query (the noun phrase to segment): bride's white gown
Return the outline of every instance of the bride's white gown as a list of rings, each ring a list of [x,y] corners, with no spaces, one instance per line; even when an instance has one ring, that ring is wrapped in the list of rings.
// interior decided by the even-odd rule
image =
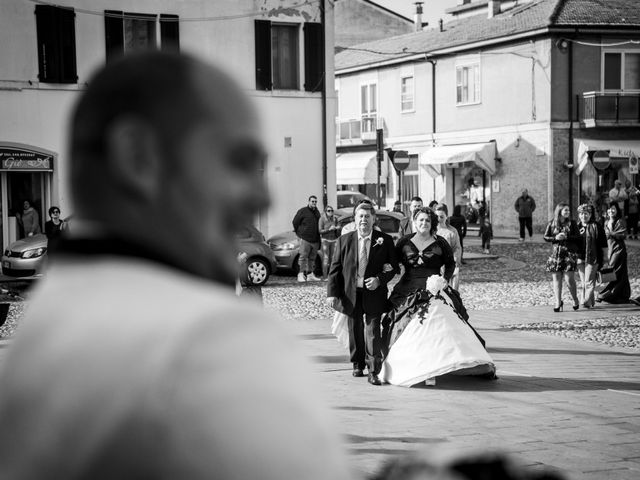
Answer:
[[[404,330],[390,349],[382,367],[380,379],[390,384],[409,387],[430,378],[449,373],[465,375],[481,375],[496,372],[493,361],[473,331],[455,312],[453,308],[438,298],[431,298],[427,312],[426,305],[420,306],[409,321]],[[453,303],[445,292],[440,293],[449,303]]]

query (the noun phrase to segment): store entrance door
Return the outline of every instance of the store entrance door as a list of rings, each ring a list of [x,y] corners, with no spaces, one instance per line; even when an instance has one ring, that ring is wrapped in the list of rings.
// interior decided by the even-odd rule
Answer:
[[[8,142],[0,144],[0,209],[1,217],[0,232],[2,240],[2,250],[6,249],[11,243],[26,236],[22,218],[27,201],[37,214],[37,224],[40,231],[44,230],[45,217],[51,202],[51,186],[53,165],[56,154],[52,152],[32,146]]]

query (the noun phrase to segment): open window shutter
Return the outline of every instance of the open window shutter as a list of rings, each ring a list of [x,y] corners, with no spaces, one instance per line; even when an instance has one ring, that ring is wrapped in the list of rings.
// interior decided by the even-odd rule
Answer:
[[[160,19],[161,50],[164,51],[179,52],[179,24],[177,15],[161,14]]]
[[[304,23],[304,30],[305,66],[305,79],[304,90],[314,92],[322,91],[324,82],[324,46],[323,29],[321,23]]]
[[[105,10],[105,34],[106,56],[107,62],[111,61],[124,53],[124,40],[123,23],[124,16],[122,11]]]
[[[59,77],[58,56],[56,37],[56,7],[45,5],[36,5],[35,7],[38,55],[38,64],[39,72],[38,77],[41,82],[56,82]]]
[[[70,9],[64,9],[60,8],[58,12],[59,18],[60,38],[59,36],[60,46],[60,81],[64,83],[75,83],[78,79],[77,75],[76,54],[75,29],[75,12]]]
[[[256,90],[272,90],[271,52],[271,22],[262,20],[255,20],[255,57],[256,79]]]

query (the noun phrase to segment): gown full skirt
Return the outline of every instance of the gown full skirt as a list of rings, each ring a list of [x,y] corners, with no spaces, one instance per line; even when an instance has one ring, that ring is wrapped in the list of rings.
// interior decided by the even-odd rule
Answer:
[[[404,328],[390,348],[384,361],[380,375],[381,380],[394,385],[409,387],[430,378],[446,374],[473,375],[485,375],[491,378],[495,373],[495,365],[477,334],[466,321],[461,318],[452,306],[455,302],[444,292],[440,293],[441,298],[432,297],[428,303],[418,304],[406,321]]]

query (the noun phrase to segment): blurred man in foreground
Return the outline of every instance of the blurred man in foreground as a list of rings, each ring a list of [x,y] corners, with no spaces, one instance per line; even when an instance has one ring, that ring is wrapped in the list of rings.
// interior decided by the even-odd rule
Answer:
[[[0,478],[13,479],[247,479],[343,479],[347,476],[338,441],[310,383],[304,361],[290,351],[295,349],[261,308],[234,296],[233,288],[237,267],[233,235],[238,226],[251,221],[258,208],[268,204],[268,196],[258,170],[263,158],[254,112],[239,88],[226,75],[189,57],[150,53],[129,56],[111,64],[92,79],[74,112],[71,129],[71,181],[75,212],[73,236],[62,243],[45,280],[39,285],[0,374]]]

